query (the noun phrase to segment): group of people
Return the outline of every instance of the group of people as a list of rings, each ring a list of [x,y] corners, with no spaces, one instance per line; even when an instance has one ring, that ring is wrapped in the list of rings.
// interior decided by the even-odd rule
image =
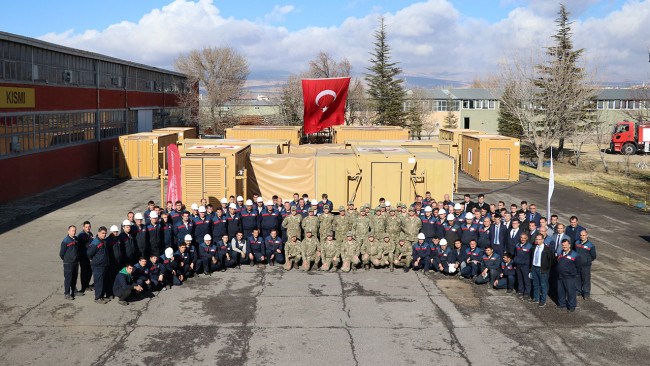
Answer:
[[[94,287],[96,302],[104,304],[117,297],[120,304],[128,305],[129,297],[145,291],[166,290],[182,284],[186,279],[244,265],[282,265],[286,271],[295,269],[345,272],[387,267],[392,273],[396,267],[409,271],[436,272],[500,289],[543,307],[549,294],[557,297],[557,306],[573,312],[577,305],[577,295],[589,300],[591,263],[596,259],[596,250],[585,228],[579,225],[577,217],[571,216],[568,227],[559,222],[556,214],[547,219],[538,213],[535,205],[523,201],[506,208],[504,201],[489,205],[481,193],[475,203],[467,193],[461,202],[453,203],[448,195],[441,201],[435,201],[428,191],[424,197],[417,195],[411,204],[399,203],[393,205],[382,197],[373,211],[367,203],[357,210],[352,200],[333,213],[334,206],[325,193],[318,202],[296,192],[292,200],[283,200],[277,195],[266,201],[258,195],[244,201],[243,197],[222,198],[219,204],[213,206],[204,199],[187,209],[181,201],[168,201],[163,209],[150,200],[144,213],[129,212],[120,226],[100,227],[93,237],[90,221],[84,222],[80,234],[72,224],[61,244],[60,256],[64,264],[64,296],[71,300]],[[76,289],[79,274],[81,289]]]

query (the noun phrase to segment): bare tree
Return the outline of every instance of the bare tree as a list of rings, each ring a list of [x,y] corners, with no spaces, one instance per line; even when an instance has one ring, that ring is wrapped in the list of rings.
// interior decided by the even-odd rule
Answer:
[[[290,75],[285,83],[281,87],[281,95],[280,108],[281,114],[286,125],[301,125],[303,120],[304,110],[301,80],[305,74],[299,76],[295,75]]]
[[[201,126],[199,109],[200,103],[199,87],[196,82],[189,85],[185,85],[181,87],[179,92],[177,95],[178,104],[181,108],[181,114],[180,118],[185,126]]]
[[[186,74],[190,83],[199,83],[199,87],[206,91],[206,102],[208,113],[207,118],[201,120],[201,127],[204,129],[212,125],[217,132],[222,132],[234,123],[235,119],[231,118],[228,108],[224,108],[228,102],[242,96],[244,92],[244,84],[250,72],[248,60],[231,47],[205,47],[201,50],[192,50],[185,56],[181,55],[174,62],[175,69]]]
[[[452,99],[451,95],[448,95],[447,100],[447,112],[443,118],[445,128],[458,128],[458,116],[453,112],[457,111],[456,104],[456,100]]]
[[[369,109],[365,93],[365,89],[360,78],[354,77],[351,82],[346,102],[346,106],[345,123],[348,125],[365,125],[370,120]]]
[[[628,108],[623,112],[632,120],[638,122],[646,122],[650,121],[650,86],[643,85],[645,86],[630,89],[628,100]],[[629,103],[632,103],[632,107],[630,107]]]
[[[597,112],[594,119],[601,122],[593,125],[593,137],[597,146],[598,152],[606,174],[610,172],[605,157],[605,149],[604,147],[608,145],[611,137],[611,126],[606,123],[605,124],[600,112]]]

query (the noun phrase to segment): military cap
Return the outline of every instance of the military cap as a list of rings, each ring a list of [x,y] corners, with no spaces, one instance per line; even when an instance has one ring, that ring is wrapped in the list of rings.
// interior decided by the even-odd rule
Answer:
[[[308,210],[308,212],[313,212],[314,210],[314,208],[313,207],[309,207]]]
[[[384,208],[386,207],[386,204],[385,203],[381,203],[379,207]]]
[[[340,207],[339,205],[339,211],[345,211],[345,207],[341,205]]]
[[[388,238],[391,236],[387,233],[385,233],[384,238]]]
[[[391,207],[390,210],[392,212],[396,212],[397,209],[395,207]]]
[[[399,241],[401,242],[402,241],[406,241],[406,237],[402,235],[399,237]]]
[[[325,209],[330,209],[330,206],[327,204],[322,207]]]
[[[374,239],[374,233],[370,232],[368,235],[368,237],[373,237]]]
[[[348,201],[348,205],[354,205],[354,201]]]
[[[333,232],[332,231],[328,231],[326,235],[327,236],[333,236]]]
[[[290,210],[292,211],[296,211],[297,210],[296,206],[292,206]]]
[[[304,232],[307,233],[312,233],[312,229],[310,228],[309,228]]]
[[[348,237],[352,237],[353,236],[353,232],[349,231],[348,230],[347,235]]]
[[[409,207],[408,210],[409,212],[413,211],[414,213],[415,209],[413,207]]]

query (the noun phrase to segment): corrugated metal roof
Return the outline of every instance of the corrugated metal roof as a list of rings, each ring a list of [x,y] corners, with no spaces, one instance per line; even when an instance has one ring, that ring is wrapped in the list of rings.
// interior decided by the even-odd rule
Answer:
[[[460,89],[430,89],[424,90],[426,99],[445,100],[449,98],[457,100],[481,100],[490,99],[495,100],[499,99],[504,90],[500,89],[475,88],[464,88]],[[616,100],[639,99],[638,95],[643,92],[636,89],[626,88],[620,88],[616,89],[598,89],[596,99],[601,100]],[[411,97],[412,93],[407,93],[407,99]]]

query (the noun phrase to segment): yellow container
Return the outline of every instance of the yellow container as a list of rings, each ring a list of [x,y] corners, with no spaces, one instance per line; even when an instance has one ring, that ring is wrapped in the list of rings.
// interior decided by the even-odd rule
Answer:
[[[431,139],[433,140],[345,140],[346,149],[352,146],[399,146],[404,148],[417,147],[436,147],[439,151],[456,158],[458,157],[458,143],[448,140]]]
[[[224,145],[243,146],[250,145],[251,149],[251,154],[281,154],[289,152],[290,140],[251,139],[209,139],[185,139],[179,142],[181,148],[185,148],[193,146],[212,145]]]
[[[452,198],[457,184],[457,165],[454,158],[443,153],[426,148],[409,148],[407,150],[415,155],[416,161],[415,169],[411,177],[411,188],[410,197],[414,197],[418,194],[424,197],[426,192],[430,191],[432,197],[438,201],[442,201],[447,193]]]
[[[453,190],[456,191],[458,190],[459,164],[458,159],[452,156],[441,151],[436,147],[421,147],[423,146],[413,147],[414,146],[405,148],[410,152],[416,154],[416,156],[423,153],[428,153],[441,154],[451,158],[454,164],[453,168],[453,172],[444,171],[444,175],[451,175],[454,177],[453,186]]]
[[[520,140],[514,138],[496,135],[464,135],[462,144],[463,150],[461,165],[461,170],[480,181],[519,181]]]
[[[310,153],[314,154],[322,150],[336,150],[345,149],[345,144],[305,144],[301,145],[297,145],[291,146],[291,153],[296,153],[301,154]]]
[[[292,145],[299,145],[302,132],[302,126],[234,126],[236,127],[226,129],[225,134],[226,139],[262,139],[285,140],[290,140]]]
[[[394,126],[332,126],[332,142],[335,144],[343,143],[347,140],[409,140],[409,131],[405,128]]]
[[[149,133],[141,133],[129,135],[124,135],[119,137],[119,175],[121,178],[142,179],[158,179],[160,176],[160,169],[166,169],[166,147],[171,144],[175,144],[178,136],[174,133],[161,133],[151,132]]]
[[[282,199],[292,199],[295,192],[301,194],[306,193],[313,199],[316,195],[315,154],[264,154],[260,155],[254,154],[250,155],[250,166],[249,175],[248,197],[252,197],[253,193],[259,193],[265,200],[270,199],[273,195],[277,195]]]
[[[206,198],[208,202],[214,205],[219,204],[221,198],[233,195],[244,195],[246,191],[246,183],[247,173],[246,164],[250,150],[250,146],[213,145],[215,146],[197,146],[180,149],[181,163],[182,200],[188,204],[199,203],[202,198]]]
[[[458,152],[459,152],[458,156],[459,160],[462,158],[463,147],[462,146],[462,136],[470,134],[473,135],[481,135],[486,133],[480,131],[468,129],[447,129],[441,128],[439,134],[439,138],[442,140],[449,140],[455,142],[458,146]]]
[[[348,149],[321,149],[316,151],[316,162],[315,166],[316,184],[316,194],[315,199],[320,201],[323,193],[327,193],[329,199],[335,207],[331,208],[333,212],[337,211],[340,205],[346,205],[349,200],[353,197],[353,193],[357,191],[357,187],[360,183],[359,176],[360,172],[357,163],[357,158],[355,153]]]
[[[379,198],[383,197],[392,202],[406,202],[414,199],[410,196],[411,174],[416,164],[416,159],[414,154],[400,147],[357,147],[353,146],[352,150],[357,156],[357,161],[360,171],[360,182],[350,199],[358,203],[368,203],[373,207],[379,204]]]
[[[196,139],[198,136],[196,128],[192,127],[165,127],[167,128],[156,129],[151,132],[157,132],[174,133],[178,135],[178,140],[182,140],[186,138],[191,139]]]

